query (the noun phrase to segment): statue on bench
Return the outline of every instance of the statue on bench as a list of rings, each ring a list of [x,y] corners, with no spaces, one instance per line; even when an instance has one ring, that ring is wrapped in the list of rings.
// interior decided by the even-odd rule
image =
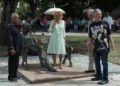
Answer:
[[[38,38],[41,40],[35,39],[33,38],[31,33],[30,30],[30,25],[26,23],[22,25],[22,35],[23,33],[22,38],[22,42],[23,46],[22,51],[22,56],[23,58],[22,65],[24,68],[24,62],[26,65],[26,69],[28,69],[27,59],[28,55],[28,53],[29,51],[38,52],[40,63],[41,67],[45,67],[48,71],[55,72],[57,72],[57,70],[53,68],[51,64],[50,64],[45,51],[45,47],[48,45],[41,42],[45,40],[47,40],[43,38],[45,37],[43,33],[41,36],[41,38]]]

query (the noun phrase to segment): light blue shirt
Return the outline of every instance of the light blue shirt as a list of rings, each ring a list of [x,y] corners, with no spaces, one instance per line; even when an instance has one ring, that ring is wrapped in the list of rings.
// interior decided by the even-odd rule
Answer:
[[[105,21],[109,24],[110,30],[111,28],[112,23],[113,25],[113,20],[111,16],[106,17],[106,16],[102,19]]]

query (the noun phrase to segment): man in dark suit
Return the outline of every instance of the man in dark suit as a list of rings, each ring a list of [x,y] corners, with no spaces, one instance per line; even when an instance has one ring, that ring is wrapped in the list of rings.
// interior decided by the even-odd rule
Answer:
[[[12,13],[11,16],[11,23],[8,24],[7,30],[6,33],[7,31],[6,38],[8,39],[6,39],[8,50],[9,59],[8,60],[8,80],[11,81],[17,81],[18,79],[17,73],[19,62],[19,56],[21,51],[22,43],[21,28],[21,26],[19,16],[17,13]]]

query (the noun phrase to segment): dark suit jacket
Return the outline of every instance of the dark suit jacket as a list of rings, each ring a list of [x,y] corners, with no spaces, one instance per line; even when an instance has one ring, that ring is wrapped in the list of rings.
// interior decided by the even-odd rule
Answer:
[[[15,25],[10,23],[10,25],[9,23],[7,28],[6,32],[7,30],[6,38],[6,42],[8,49],[8,50],[13,49],[15,49],[16,53],[20,53],[21,52],[22,44],[22,40],[21,29],[21,25]]]

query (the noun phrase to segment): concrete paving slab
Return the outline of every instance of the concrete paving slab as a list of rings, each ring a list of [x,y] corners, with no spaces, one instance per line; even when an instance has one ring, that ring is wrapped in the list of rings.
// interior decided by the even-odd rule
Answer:
[[[27,70],[21,67],[19,67],[19,73],[23,76],[21,77],[25,77],[23,78],[29,83],[33,83],[31,84],[35,83],[39,83],[48,82],[62,80],[70,79],[75,78],[79,78],[86,77],[94,75],[94,73],[85,73],[84,74],[83,69],[76,67],[70,67],[64,66],[63,69],[57,69],[57,72],[51,72],[47,71],[42,68],[40,68],[38,64],[34,65],[36,64],[32,65],[34,64],[30,65],[29,66],[29,70]],[[58,68],[57,66],[56,68]]]

